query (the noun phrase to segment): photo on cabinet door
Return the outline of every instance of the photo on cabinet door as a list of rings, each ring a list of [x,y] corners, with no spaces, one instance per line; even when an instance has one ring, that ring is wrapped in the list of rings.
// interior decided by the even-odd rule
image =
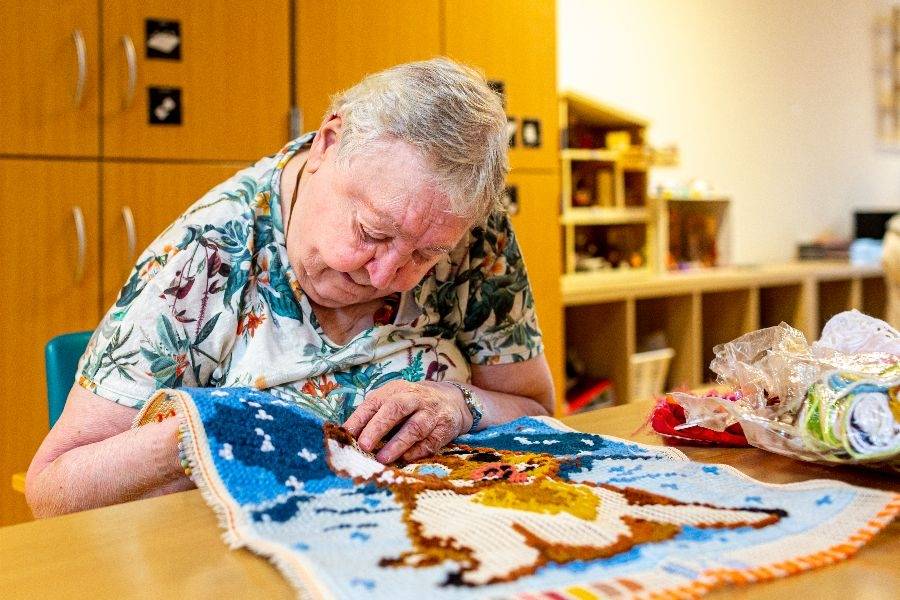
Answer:
[[[147,59],[181,60],[181,45],[180,22],[154,19],[145,19],[145,47]]]
[[[526,147],[537,148],[541,146],[541,127],[539,119],[523,119],[521,129],[522,144]]]
[[[182,125],[182,111],[181,88],[159,87],[148,87],[148,107],[149,113],[148,122],[152,125]]]

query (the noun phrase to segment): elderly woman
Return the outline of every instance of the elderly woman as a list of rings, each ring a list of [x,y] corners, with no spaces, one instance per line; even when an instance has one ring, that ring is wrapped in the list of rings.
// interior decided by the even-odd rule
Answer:
[[[554,393],[522,258],[508,220],[497,204],[507,170],[506,118],[499,99],[476,72],[444,58],[399,66],[371,76],[337,97],[317,132],[302,136],[219,185],[194,204],[143,252],[121,293],[91,339],[63,413],[36,454],[27,476],[26,497],[36,516],[53,515],[193,488],[178,461],[176,419],[131,430],[134,414],[157,388],[186,386],[254,386],[341,423],[383,462],[427,456],[460,434],[525,415],[547,414]]]

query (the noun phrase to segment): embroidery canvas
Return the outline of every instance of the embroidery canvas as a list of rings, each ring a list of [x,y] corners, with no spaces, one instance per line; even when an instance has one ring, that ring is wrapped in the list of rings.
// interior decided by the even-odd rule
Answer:
[[[824,480],[786,485],[761,484],[726,466],[694,463],[676,449],[641,445],[608,437],[577,432],[550,418],[526,418],[460,438],[433,457],[405,465],[384,466],[357,448],[351,435],[301,408],[256,390],[219,389],[160,391],[139,414],[136,425],[174,415],[181,419],[185,448],[194,479],[225,527],[225,540],[233,547],[245,546],[272,559],[304,598],[521,598],[559,598],[644,597],[669,591],[695,596],[722,584],[766,580],[829,564],[852,554],[900,511],[900,496]]]

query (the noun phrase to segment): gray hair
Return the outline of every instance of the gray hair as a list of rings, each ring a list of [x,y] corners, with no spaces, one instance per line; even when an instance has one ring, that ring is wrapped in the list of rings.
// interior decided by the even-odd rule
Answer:
[[[492,211],[501,210],[500,197],[508,171],[506,119],[500,96],[488,87],[484,77],[472,69],[442,56],[431,60],[402,64],[368,76],[351,88],[333,96],[328,115],[335,114],[342,116],[343,127],[338,156],[346,161],[358,153],[375,150],[381,140],[398,139],[417,149],[430,167],[430,182],[451,200],[451,213],[482,223]]]

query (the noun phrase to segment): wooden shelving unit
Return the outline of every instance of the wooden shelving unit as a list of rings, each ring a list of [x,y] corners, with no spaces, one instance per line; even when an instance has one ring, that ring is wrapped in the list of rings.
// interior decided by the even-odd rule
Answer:
[[[647,120],[573,92],[563,92],[559,98],[561,146],[561,209],[559,218],[565,250],[561,285],[565,317],[566,355],[586,379],[611,379],[619,403],[637,400],[638,377],[646,377],[630,359],[633,355],[665,346],[674,350],[664,388],[697,387],[714,379],[709,367],[714,347],[756,329],[786,322],[800,330],[811,341],[817,338],[825,322],[836,313],[853,308],[883,319],[886,311],[886,291],[881,267],[856,267],[840,262],[815,262],[749,267],[726,267],[730,259],[730,199],[725,197],[673,198],[648,195],[648,172],[653,166],[675,164],[678,151],[656,152],[646,143]],[[617,268],[597,262],[628,263],[636,252],[638,265]],[[684,271],[671,270],[688,265],[703,267]]]
[[[728,267],[691,272],[637,275],[632,273],[613,278],[580,274],[563,276],[562,286],[566,317],[567,353],[578,358],[586,367],[587,375],[612,379],[619,403],[638,400],[632,396],[635,375],[629,365],[629,357],[640,348],[644,339],[660,332],[676,354],[670,366],[666,389],[698,386],[713,380],[714,375],[707,369],[715,346],[758,328],[776,325],[784,321],[797,328],[811,341],[817,338],[823,324],[836,313],[853,308],[884,319],[886,293],[881,267],[859,267],[837,262],[809,262],[744,268]]]
[[[563,271],[572,276],[600,274],[613,277],[621,271],[648,273],[657,270],[657,221],[654,208],[648,197],[648,171],[654,158],[645,144],[646,120],[574,92],[563,92],[558,99],[561,130],[561,170],[562,202],[560,218],[565,249]]]

